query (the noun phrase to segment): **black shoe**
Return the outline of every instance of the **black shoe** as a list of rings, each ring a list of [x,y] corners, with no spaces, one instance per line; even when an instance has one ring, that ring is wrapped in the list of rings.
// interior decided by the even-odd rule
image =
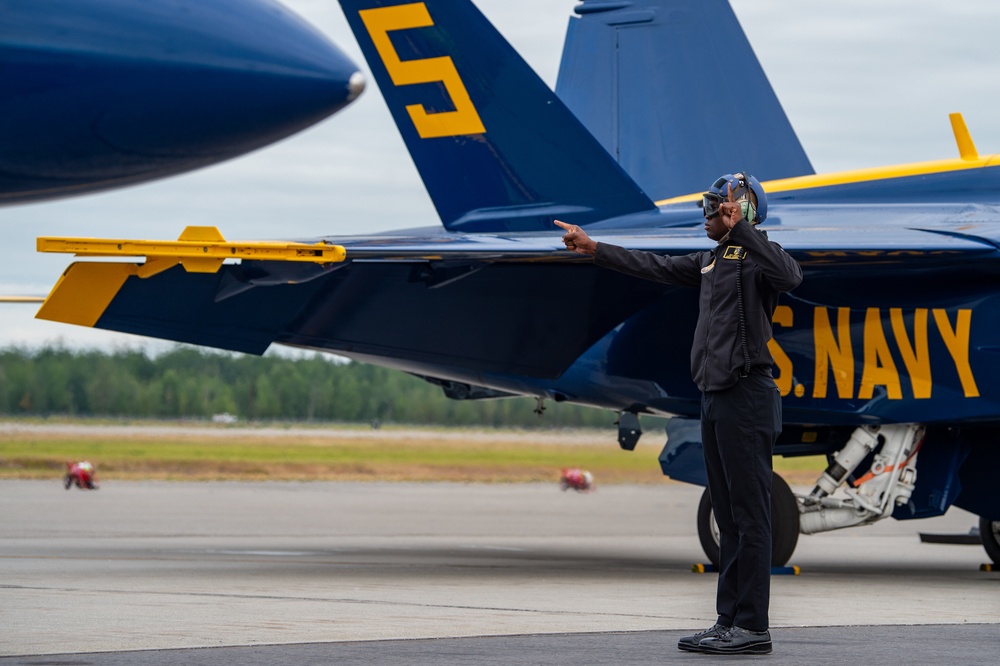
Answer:
[[[714,624],[711,628],[691,636],[686,636],[680,639],[678,643],[678,648],[682,650],[696,652],[703,652],[700,643],[703,639],[710,638],[715,638],[720,636],[727,632],[731,628],[718,624]]]
[[[756,632],[734,626],[719,636],[706,638],[700,641],[698,651],[715,654],[768,654],[772,652],[772,642],[768,631]]]

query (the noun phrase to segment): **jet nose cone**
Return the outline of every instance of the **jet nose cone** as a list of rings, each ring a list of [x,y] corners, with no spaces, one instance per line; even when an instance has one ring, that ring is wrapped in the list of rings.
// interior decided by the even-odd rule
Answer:
[[[187,10],[173,16],[174,20],[159,36],[157,61],[147,66],[156,74],[141,85],[147,97],[157,101],[136,114],[136,107],[123,106],[121,112],[103,117],[100,134],[112,144],[151,153],[225,159],[254,149],[290,135],[334,113],[356,97],[358,67],[329,40],[289,10],[272,0],[251,0],[238,3],[224,0],[173,0]],[[159,118],[162,131],[150,131],[150,115]]]
[[[0,63],[1,114],[9,121],[0,126],[0,203],[73,194],[157,178],[225,160],[282,139],[334,113],[358,96],[365,86],[358,67],[328,39],[285,7],[272,0],[37,0],[29,3],[0,0]]]

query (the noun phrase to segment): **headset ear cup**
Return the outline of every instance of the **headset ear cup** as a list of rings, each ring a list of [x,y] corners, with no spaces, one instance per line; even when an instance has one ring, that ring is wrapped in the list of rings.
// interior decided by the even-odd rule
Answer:
[[[753,223],[755,215],[755,211],[753,206],[750,201],[741,201],[740,203],[742,215],[748,222]]]

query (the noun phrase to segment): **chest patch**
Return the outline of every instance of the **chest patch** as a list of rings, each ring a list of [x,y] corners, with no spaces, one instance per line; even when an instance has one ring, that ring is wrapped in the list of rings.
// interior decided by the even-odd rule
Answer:
[[[728,246],[725,251],[723,257],[724,259],[737,260],[745,257],[747,253],[741,246]]]
[[[702,268],[701,269],[701,274],[705,274],[709,272],[714,269],[715,265],[715,261],[713,258],[713,261],[708,265]]]

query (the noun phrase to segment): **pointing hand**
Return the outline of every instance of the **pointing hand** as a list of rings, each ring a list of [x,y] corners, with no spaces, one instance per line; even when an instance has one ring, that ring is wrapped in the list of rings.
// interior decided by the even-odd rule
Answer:
[[[596,242],[591,239],[580,227],[555,220],[554,223],[566,231],[562,238],[562,242],[566,245],[566,249],[572,251],[582,254],[592,256],[596,255]]]

